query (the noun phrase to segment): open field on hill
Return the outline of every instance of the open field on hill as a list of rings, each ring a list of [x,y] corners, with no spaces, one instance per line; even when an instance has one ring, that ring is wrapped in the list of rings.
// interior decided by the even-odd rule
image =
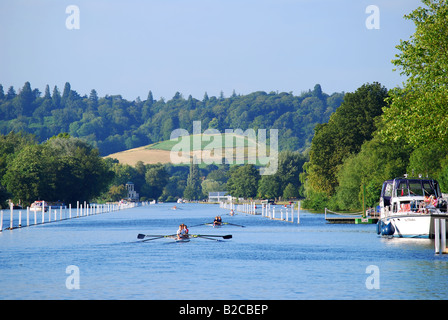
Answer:
[[[185,136],[184,140],[174,141],[168,140],[112,154],[104,158],[116,158],[120,163],[134,166],[139,160],[146,164],[166,163],[181,164],[189,164],[191,158],[202,159],[202,163],[211,164],[224,164],[226,159],[232,159],[231,163],[241,164],[246,163],[253,163],[259,165],[265,165],[268,161],[268,157],[265,155],[258,156],[256,141],[245,136],[239,136],[233,135],[233,139],[232,143],[226,142],[232,146],[226,147],[225,144],[224,135],[203,135],[201,140],[192,141],[196,137],[191,134],[189,142]],[[265,149],[269,150],[268,145]]]

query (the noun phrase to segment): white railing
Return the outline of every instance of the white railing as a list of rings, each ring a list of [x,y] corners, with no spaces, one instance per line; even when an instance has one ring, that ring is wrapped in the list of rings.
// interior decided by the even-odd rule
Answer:
[[[33,210],[29,207],[25,209],[13,209],[12,204],[9,210],[0,210],[0,232],[4,230],[11,230],[24,227],[43,224],[75,218],[112,212],[120,210],[148,204],[147,202],[139,203],[132,202],[124,203],[89,204],[85,202],[81,203],[78,200],[76,208],[72,208],[72,206],[59,206],[59,208],[55,209],[48,205],[47,210],[40,208]],[[7,219],[7,212],[5,216],[5,212],[9,211],[9,227],[3,229],[4,223],[4,219]]]

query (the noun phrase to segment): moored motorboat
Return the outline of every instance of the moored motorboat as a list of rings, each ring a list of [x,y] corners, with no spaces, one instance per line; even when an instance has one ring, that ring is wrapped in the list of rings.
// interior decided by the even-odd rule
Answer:
[[[41,213],[43,209],[45,213],[46,212],[48,211],[48,204],[44,201],[34,201],[31,205],[30,207],[30,211],[34,211],[38,212],[39,210]]]
[[[378,234],[385,236],[401,237],[424,238],[434,238],[434,218],[448,219],[447,210],[447,201],[442,196],[438,182],[436,180],[428,178],[409,178],[407,176],[385,181],[382,188],[380,202],[381,214],[377,230]]]

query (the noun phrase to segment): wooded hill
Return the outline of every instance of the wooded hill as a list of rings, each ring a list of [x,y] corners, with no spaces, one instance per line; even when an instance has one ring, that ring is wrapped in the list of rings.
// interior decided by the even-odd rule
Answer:
[[[172,131],[179,128],[192,132],[193,121],[201,121],[202,131],[212,127],[224,133],[225,129],[278,129],[279,150],[304,150],[310,145],[316,124],[327,122],[331,114],[339,107],[343,100],[345,93],[334,93],[330,95],[322,92],[321,86],[317,83],[313,90],[304,91],[298,96],[284,92],[272,92],[268,93],[260,91],[244,95],[233,94],[227,98],[222,94],[218,97],[205,95],[201,101],[190,96],[186,100],[179,91],[168,101],[162,98],[155,100],[151,91],[143,102],[139,97],[132,101],[126,100],[120,95],[108,95],[99,98],[94,88],[88,95],[81,96],[66,82],[62,94],[56,85],[51,92],[48,84],[43,94],[37,89],[33,89],[27,81],[18,92],[11,86],[6,92],[0,84],[0,134],[6,134],[12,131],[31,133],[35,135],[38,141],[44,141],[53,136],[66,132],[75,137],[83,138],[99,149],[101,156],[169,139]]]

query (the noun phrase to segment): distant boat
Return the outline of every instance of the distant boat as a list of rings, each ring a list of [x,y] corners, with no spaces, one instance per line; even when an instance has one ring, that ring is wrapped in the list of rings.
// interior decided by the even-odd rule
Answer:
[[[382,188],[380,202],[380,217],[377,233],[385,236],[419,238],[434,238],[434,219],[439,218],[448,219],[447,210],[447,200],[443,198],[440,189],[439,184],[436,180],[428,178],[424,179],[420,178],[408,178],[407,176],[384,181]]]
[[[48,210],[48,204],[44,201],[36,201],[32,203],[30,207],[30,211],[42,211],[42,208],[44,208],[44,212],[47,212]]]
[[[53,209],[61,209],[59,208],[65,209],[66,207],[66,205],[62,202],[59,201],[55,202],[50,202],[46,203],[46,206],[51,207]]]

